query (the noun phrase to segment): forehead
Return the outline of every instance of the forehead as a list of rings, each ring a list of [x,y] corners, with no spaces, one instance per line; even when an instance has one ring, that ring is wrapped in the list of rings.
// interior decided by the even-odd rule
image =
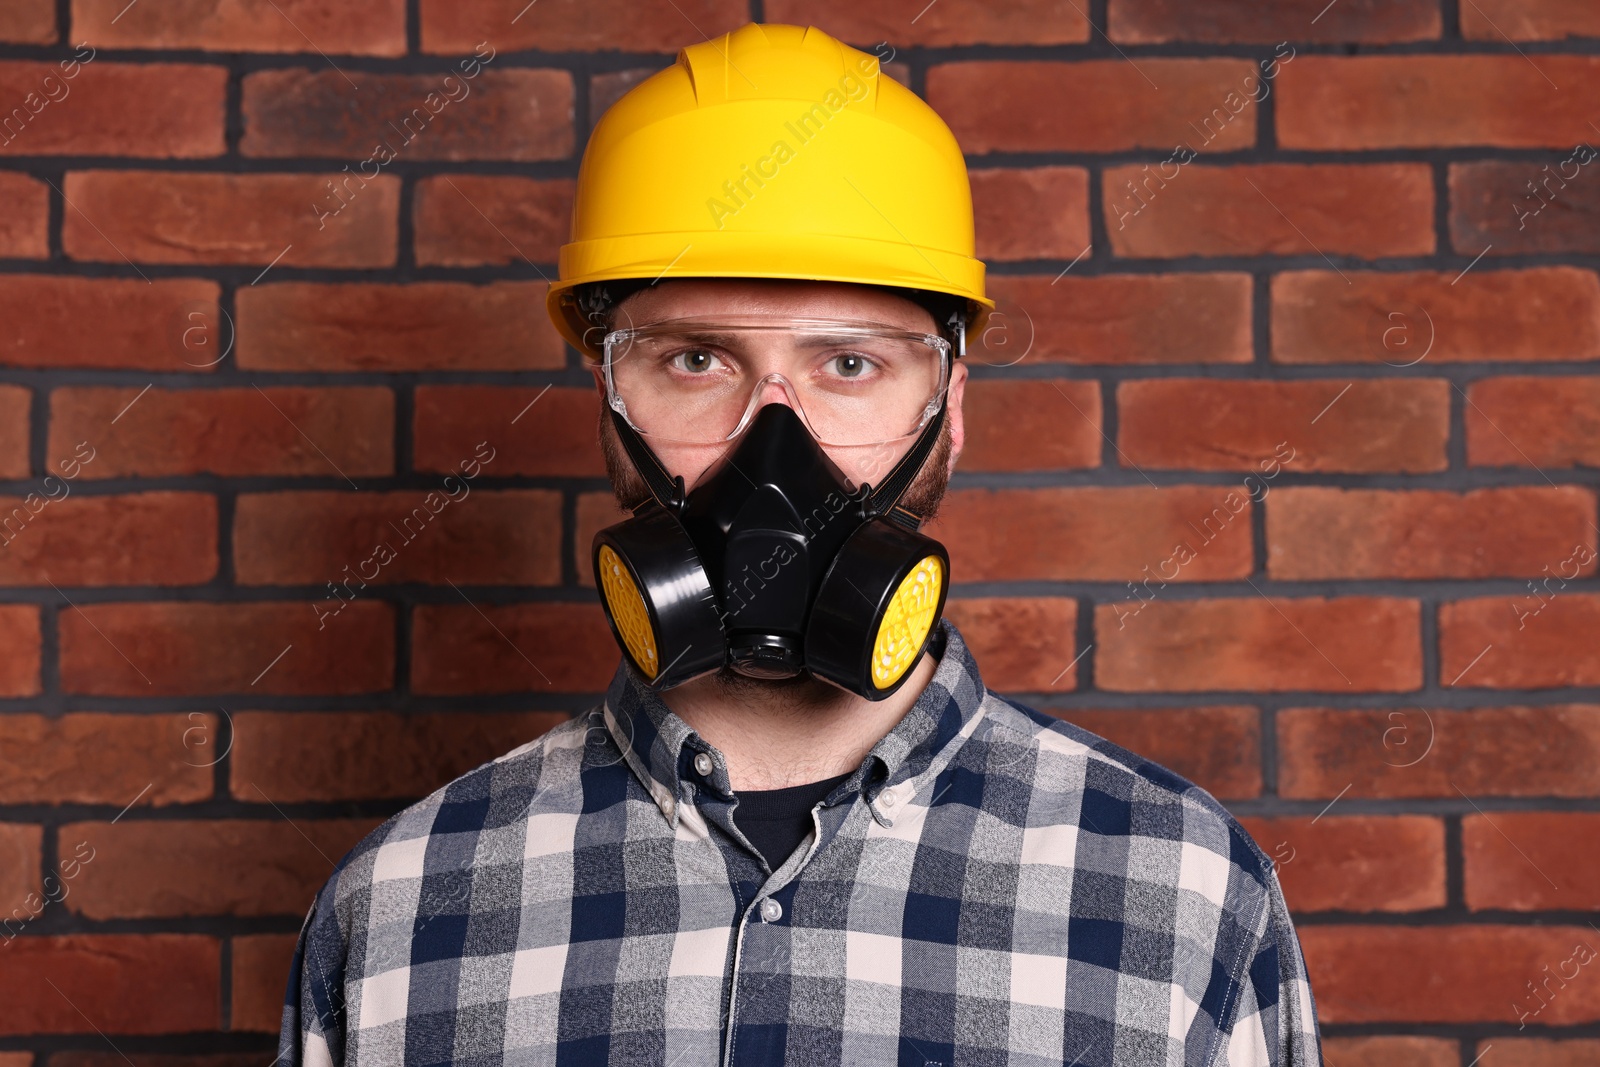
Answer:
[[[753,315],[800,318],[821,318],[875,321],[919,332],[934,332],[937,328],[930,312],[910,300],[867,286],[828,282],[734,279],[671,279],[632,294],[621,303],[613,324],[618,327],[639,326],[666,319],[689,318],[715,318],[720,315]]]

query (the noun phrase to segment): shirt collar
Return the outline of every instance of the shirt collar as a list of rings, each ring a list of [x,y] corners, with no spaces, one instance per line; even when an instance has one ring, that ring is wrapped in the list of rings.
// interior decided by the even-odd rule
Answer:
[[[986,694],[976,662],[958,629],[946,618],[941,618],[929,642],[929,653],[939,658],[936,669],[923,692],[893,729],[872,748],[861,768],[834,791],[878,790],[925,774],[932,767],[942,767],[963,738],[970,735]],[[623,656],[605,695],[604,710],[605,725],[624,758],[672,825],[677,826],[677,804],[686,781],[705,783],[726,793],[730,786],[722,756],[674,713]],[[693,766],[696,755],[710,755],[715,765],[711,775],[698,775]]]

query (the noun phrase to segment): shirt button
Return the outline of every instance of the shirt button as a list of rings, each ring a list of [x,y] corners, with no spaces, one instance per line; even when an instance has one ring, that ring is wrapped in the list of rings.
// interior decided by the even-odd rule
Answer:
[[[760,908],[761,917],[765,922],[772,923],[781,919],[783,914],[783,908],[777,901],[769,897],[762,901]]]
[[[891,789],[886,789],[880,792],[878,799],[881,806],[887,809],[895,807],[898,802],[898,795]]]
[[[693,760],[693,765],[697,773],[704,777],[710,776],[716,767],[711,756],[703,752],[697,754]]]

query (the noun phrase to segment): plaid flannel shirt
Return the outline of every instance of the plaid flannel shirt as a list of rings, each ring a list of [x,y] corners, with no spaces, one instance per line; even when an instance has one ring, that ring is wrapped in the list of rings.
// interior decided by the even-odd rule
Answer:
[[[906,716],[813,812],[813,834],[774,872],[738,830],[725,762],[624,663],[596,709],[466,774],[384,823],[346,855],[311,907],[296,948],[281,1031],[279,1064],[664,1065],[1073,1065],[1077,1067],[1320,1067],[1316,1013],[1302,957],[1272,862],[1220,804],[1198,786],[1091,733],[988,692],[962,636],[946,619],[931,642],[937,673]]]

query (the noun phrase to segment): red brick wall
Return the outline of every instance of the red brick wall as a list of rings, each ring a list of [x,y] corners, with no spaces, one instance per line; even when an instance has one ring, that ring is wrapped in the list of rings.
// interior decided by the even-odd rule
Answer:
[[[1600,1063],[1600,969],[1566,977],[1600,903],[1600,588],[1596,583],[1596,468],[1600,466],[1600,167],[1573,154],[1600,141],[1600,9],[1581,0],[934,0],[340,0],[6,0],[0,10],[0,488],[11,520],[0,564],[0,920],[0,1064],[265,1062],[299,917],[338,856],[386,814],[591,703],[617,661],[584,562],[590,535],[614,515],[593,436],[595,397],[541,311],[587,129],[610,102],[682,46],[754,18],[815,23],[856,45],[894,47],[893,71],[942,111],[971,156],[983,254],[1003,312],[973,348],[969,445],[936,533],[951,545],[959,584],[950,605],[994,687],[1076,720],[1190,776],[1228,802],[1282,867],[1337,1065]],[[454,74],[472,76],[409,136],[391,125]]]

